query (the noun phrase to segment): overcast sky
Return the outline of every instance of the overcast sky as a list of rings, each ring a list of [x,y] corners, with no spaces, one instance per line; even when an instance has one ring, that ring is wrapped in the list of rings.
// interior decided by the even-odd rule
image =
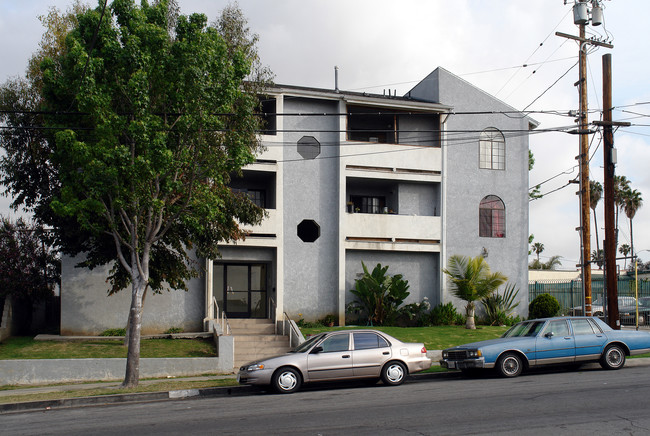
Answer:
[[[577,35],[579,29],[573,24],[572,1],[556,0],[391,0],[242,0],[238,3],[249,21],[250,29],[260,36],[259,49],[262,60],[275,74],[275,83],[328,88],[334,88],[334,66],[339,66],[339,87],[343,90],[375,92],[391,89],[402,95],[437,67],[443,67],[517,109],[557,112],[563,115],[534,113],[532,117],[541,122],[540,129],[571,125],[574,121],[566,112],[578,109],[578,94],[574,84],[578,79],[577,66],[567,72],[577,61],[578,47],[576,43],[555,35],[556,31]],[[612,53],[614,119],[633,122],[633,127],[619,129],[614,137],[618,155],[617,174],[625,175],[646,200],[634,219],[634,238],[637,251],[650,249],[650,85],[650,61],[645,49],[649,34],[644,24],[650,16],[650,2],[646,0],[606,0],[604,4],[605,26],[588,27],[595,36],[609,39],[614,45],[614,50],[600,48],[589,54],[588,61],[589,108],[594,111],[602,108],[602,54]],[[576,185],[571,185],[530,203],[530,233],[546,247],[540,259],[561,255],[564,268],[573,269],[579,261],[579,207]],[[1,82],[24,73],[28,58],[37,49],[43,29],[37,17],[53,6],[66,11],[71,0],[0,0]],[[530,143],[537,162],[530,174],[530,187],[553,178],[541,186],[542,193],[556,190],[577,176],[578,137],[564,133],[539,133],[531,136]],[[213,22],[227,2],[219,0],[178,0],[183,14],[202,12]],[[596,134],[592,142],[591,178],[603,182],[601,136]],[[619,243],[630,243],[629,223],[622,218]],[[597,213],[600,240],[604,238],[602,200]],[[650,260],[650,251],[638,253],[642,260]],[[593,113],[589,120],[600,119],[599,113]],[[591,237],[592,250],[596,248],[595,236]]]

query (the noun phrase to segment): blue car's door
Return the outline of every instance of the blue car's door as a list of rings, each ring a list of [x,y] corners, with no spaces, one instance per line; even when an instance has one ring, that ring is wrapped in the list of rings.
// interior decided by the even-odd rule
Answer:
[[[536,337],[536,364],[564,363],[570,363],[575,361],[575,341],[573,336],[570,332],[569,327],[566,320],[562,319],[548,322],[541,334]]]
[[[607,338],[594,322],[586,318],[584,319],[572,319],[571,322],[575,339],[576,361],[597,360],[601,355]]]

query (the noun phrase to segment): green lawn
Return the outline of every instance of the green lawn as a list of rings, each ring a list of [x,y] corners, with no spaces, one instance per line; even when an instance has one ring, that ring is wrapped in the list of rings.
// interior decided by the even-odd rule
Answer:
[[[404,342],[423,342],[428,350],[441,350],[449,347],[477,341],[499,338],[509,327],[478,326],[476,330],[469,330],[462,326],[438,326],[434,327],[371,327],[384,332]],[[321,332],[339,329],[354,328],[354,327],[321,327],[317,328],[301,328],[302,333],[306,336]]]
[[[73,341],[36,341],[30,337],[11,337],[0,344],[0,360],[11,359],[54,359],[87,358],[126,358],[127,349],[121,340]],[[216,357],[216,352],[214,341],[210,339],[146,339],[141,341],[141,358],[180,357]]]

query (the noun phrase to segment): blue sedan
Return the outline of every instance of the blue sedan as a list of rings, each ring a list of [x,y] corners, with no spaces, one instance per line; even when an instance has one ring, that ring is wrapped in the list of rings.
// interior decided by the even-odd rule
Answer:
[[[614,330],[598,318],[586,317],[558,317],[525,321],[517,324],[508,330],[501,338],[462,345],[443,350],[441,366],[451,369],[459,369],[465,372],[481,368],[495,368],[500,375],[506,377],[517,377],[525,368],[551,364],[577,364],[589,362],[599,362],[604,369],[619,369],[624,367],[626,356],[646,353],[650,352],[650,333],[640,331]]]

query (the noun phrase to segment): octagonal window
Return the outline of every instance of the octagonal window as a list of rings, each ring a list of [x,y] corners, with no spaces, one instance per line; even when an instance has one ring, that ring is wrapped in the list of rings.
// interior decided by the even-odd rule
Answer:
[[[297,227],[297,234],[300,239],[304,242],[315,242],[320,236],[320,226],[313,220],[303,220]]]
[[[303,136],[297,143],[297,150],[300,155],[305,159],[315,159],[320,153],[320,144],[316,138],[312,136]]]

